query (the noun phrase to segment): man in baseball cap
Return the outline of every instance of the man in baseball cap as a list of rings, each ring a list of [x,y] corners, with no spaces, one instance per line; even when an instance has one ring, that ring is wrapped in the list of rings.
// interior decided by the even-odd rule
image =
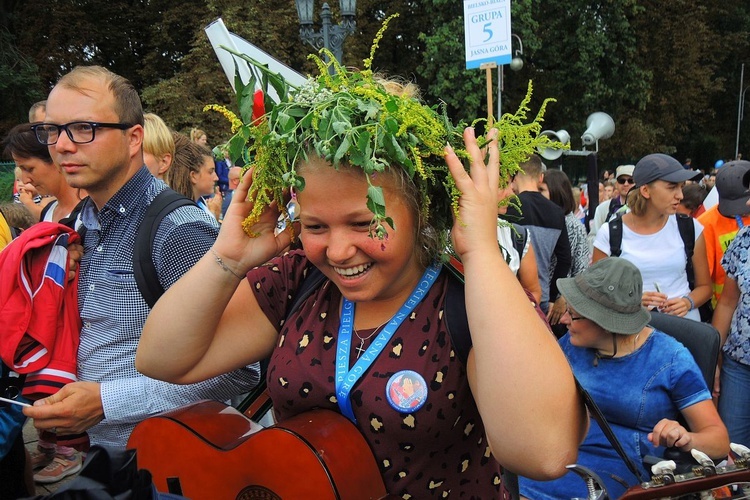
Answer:
[[[620,208],[625,205],[628,192],[634,186],[633,173],[636,165],[628,164],[617,166],[615,173],[616,182],[615,186],[617,194],[597,206],[591,230],[591,235],[595,236],[601,226],[613,218]]]
[[[723,290],[726,276],[721,264],[724,251],[735,237],[740,228],[746,225],[750,225],[750,208],[746,204],[750,196],[747,185],[750,180],[750,161],[739,160],[726,163],[717,171],[715,186],[719,197],[719,203],[698,217],[698,221],[705,227],[703,233],[705,241],[707,256],[713,287],[713,292],[711,303],[714,307]]]
[[[674,158],[665,154],[657,153],[645,156],[637,163],[633,172],[633,178],[635,182],[635,187],[640,187],[655,181],[660,180],[676,183],[700,179],[702,174],[697,171],[684,169],[682,165]]]

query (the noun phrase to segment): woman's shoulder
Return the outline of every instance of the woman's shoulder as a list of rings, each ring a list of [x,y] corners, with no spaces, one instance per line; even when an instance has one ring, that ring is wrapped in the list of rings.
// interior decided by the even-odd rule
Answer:
[[[689,350],[679,341],[670,335],[658,329],[655,328],[647,341],[651,344],[651,353],[658,353],[663,359],[667,358],[671,359],[673,363],[679,363],[685,360],[690,360],[693,364],[695,361]]]

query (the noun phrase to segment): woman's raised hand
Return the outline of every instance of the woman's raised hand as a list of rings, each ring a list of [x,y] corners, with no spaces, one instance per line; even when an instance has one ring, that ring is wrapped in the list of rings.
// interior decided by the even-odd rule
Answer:
[[[264,210],[258,222],[249,229],[257,235],[252,237],[245,233],[242,223],[251,211],[254,204],[252,200],[247,200],[248,192],[252,184],[252,170],[248,170],[242,178],[241,182],[234,192],[231,202],[224,217],[219,235],[213,249],[233,271],[240,275],[244,274],[252,268],[262,264],[284,251],[291,244],[291,236],[290,231],[283,231],[277,235],[274,232],[280,212],[275,202]]]
[[[473,128],[469,127],[464,130],[463,136],[467,152],[470,156],[470,172],[466,172],[461,161],[448,144],[445,150],[445,160],[461,194],[459,201],[459,215],[452,228],[452,236],[455,250],[463,260],[475,250],[498,249],[497,236],[497,216],[500,154],[497,137],[498,131],[492,128],[487,137],[490,141],[484,150],[479,148]]]

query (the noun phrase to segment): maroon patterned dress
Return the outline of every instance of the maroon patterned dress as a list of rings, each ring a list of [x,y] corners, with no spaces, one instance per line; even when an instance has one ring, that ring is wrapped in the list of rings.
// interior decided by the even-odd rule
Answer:
[[[447,276],[443,271],[424,299],[401,325],[385,348],[349,394],[357,424],[376,458],[387,490],[404,498],[501,498],[501,467],[490,454],[483,425],[469,387],[464,365],[454,354],[443,315]],[[310,265],[303,252],[296,251],[275,259],[270,264],[250,271],[248,278],[263,311],[280,332],[278,343],[271,356],[267,380],[277,419],[282,420],[311,409],[320,408],[338,411],[334,380],[336,343],[339,328],[341,295],[337,288],[328,281],[312,294],[285,323],[286,312]],[[392,408],[387,394],[389,378],[405,369],[420,373],[427,385],[427,399],[423,406],[413,413],[405,413]],[[350,364],[356,361],[357,338],[353,336]],[[363,338],[370,334],[371,330],[359,332]]]

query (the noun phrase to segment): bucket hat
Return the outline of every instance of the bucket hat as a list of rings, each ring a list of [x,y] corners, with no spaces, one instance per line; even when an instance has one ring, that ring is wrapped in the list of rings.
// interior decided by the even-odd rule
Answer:
[[[717,171],[715,184],[719,197],[719,202],[718,209],[721,215],[728,217],[749,214],[750,208],[746,204],[750,198],[750,194],[743,182],[744,177],[750,169],[750,161],[739,160],[726,163]]]
[[[645,156],[636,164],[633,173],[633,177],[637,188],[657,180],[662,180],[675,183],[698,179],[702,176],[700,172],[686,169],[674,158],[665,154],[656,153]]]
[[[629,335],[639,333],[650,320],[650,314],[641,304],[643,287],[641,274],[637,267],[627,260],[619,257],[610,257],[598,261],[573,278],[561,278],[557,280],[558,289],[572,308],[583,317],[592,321],[606,330],[615,333]]]

